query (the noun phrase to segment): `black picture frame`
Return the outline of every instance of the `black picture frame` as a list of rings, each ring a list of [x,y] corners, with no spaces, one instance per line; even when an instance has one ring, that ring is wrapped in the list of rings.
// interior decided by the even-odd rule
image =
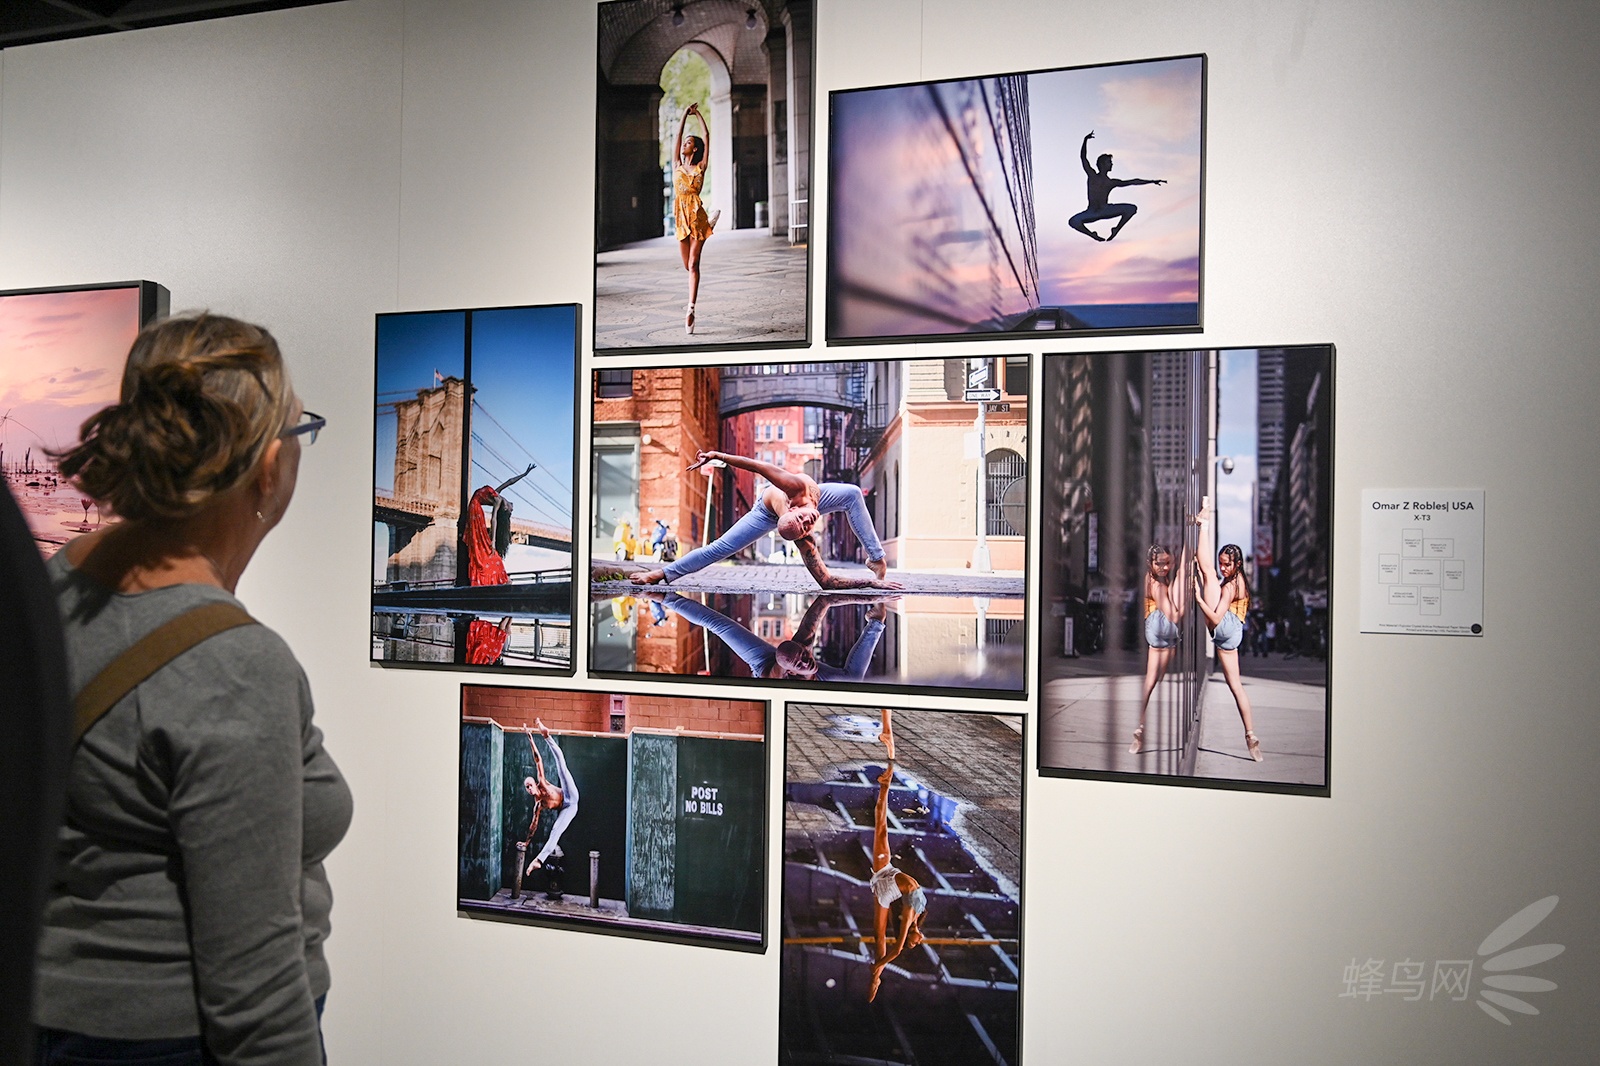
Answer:
[[[1276,346],[1049,354],[1043,357],[1041,465],[1053,474],[1042,486],[1038,763],[1040,775],[1327,796],[1331,789],[1335,347],[1331,343]],[[1263,759],[1253,759],[1231,678],[1238,676]],[[1221,569],[1227,544],[1236,543],[1247,602]],[[1227,496],[1229,516],[1216,506],[1204,529],[1192,521],[1202,502]],[[1225,616],[1213,622],[1198,601],[1203,597]],[[1252,474],[1231,486],[1225,482],[1243,468]]]
[[[1013,712],[789,703],[785,708],[783,881],[780,952],[779,1060],[841,1063],[897,1060],[1020,1063],[1022,1056],[1024,962],[1028,715]],[[909,908],[901,873],[916,883],[925,905],[918,930],[926,942],[896,952]],[[884,864],[896,871],[896,898],[886,907],[883,951],[875,941],[880,902],[873,882]],[[881,731],[886,715],[892,718],[896,758],[889,760]],[[888,854],[879,852],[879,813]],[[873,972],[881,969],[881,984],[873,990]]]
[[[9,376],[50,374],[48,356],[41,357],[37,348],[65,344],[88,344],[71,350],[68,383],[52,389],[49,401],[21,402],[0,413],[0,477],[4,477],[42,554],[48,557],[74,535],[91,531],[110,515],[96,507],[94,524],[89,522],[91,502],[61,479],[48,450],[76,444],[81,424],[99,409],[118,402],[125,363],[132,344],[139,331],[170,312],[170,294],[165,287],[149,279],[0,290],[0,324],[16,316],[38,316],[22,329],[27,336],[7,337],[6,356],[0,366],[0,393],[5,391]]]
[[[771,706],[767,700],[463,683],[461,690],[456,910],[463,917],[758,953],[764,953],[767,935]],[[544,808],[523,841],[514,839],[544,794],[534,775],[555,785],[561,806]],[[564,771],[570,757],[572,779],[581,787],[571,818],[560,820],[573,793]],[[533,738],[544,715],[555,741]],[[519,733],[528,737],[529,752],[510,740]]]
[[[1029,486],[1032,478],[1027,423],[1033,356],[1009,356],[601,367],[591,380],[591,540],[589,676],[616,679],[671,676],[690,684],[765,684],[806,690],[873,691],[1026,699],[1028,687]],[[701,449],[735,453],[815,470],[825,493],[856,491],[899,590],[821,590],[796,549],[769,532],[740,554],[766,560],[758,566],[707,567],[652,586],[633,584],[633,575],[665,567],[665,528],[676,564],[695,563],[689,553],[733,529],[757,508],[756,477],[730,469],[688,472]],[[849,559],[869,556],[844,512],[824,529],[821,551],[831,574],[866,581],[872,573]],[[976,419],[982,407],[986,445],[977,453]],[[779,667],[785,654],[799,659],[798,668]],[[967,386],[981,375],[985,386],[973,394]],[[762,411],[772,416],[761,440]]]
[[[837,90],[830,93],[826,340],[829,345],[926,341],[1198,332],[1203,326],[1204,200],[1207,56],[1194,54]],[[1035,209],[1035,204],[1085,204],[1077,149],[1086,131],[1110,154],[1131,154],[1130,169],[1171,163],[1172,188],[1131,194],[1133,208],[1131,236],[1112,243],[1106,236],[1068,235],[1068,210]],[[1068,89],[1077,95],[1098,88],[1101,98],[1093,115],[1086,101],[1065,99]],[[1053,93],[1050,107],[1029,106],[1045,85]],[[1083,221],[1081,233],[1116,216],[1115,212]],[[1117,89],[1131,78],[1143,78],[1142,92]],[[1159,209],[1134,220],[1139,203],[1151,208],[1153,196]],[[1049,127],[1052,118],[1076,123],[1070,131]],[[1092,172],[1084,139],[1082,168]]]
[[[779,0],[737,8],[675,4],[667,0],[609,0],[598,5],[593,349],[595,356],[804,348],[810,345],[815,128],[815,0]],[[694,335],[685,331],[689,281],[678,246],[663,229],[673,214],[674,193],[660,162],[662,147],[677,132],[662,130],[660,77],[669,59],[687,48],[705,59],[713,81],[707,107],[713,110],[707,190],[712,210],[726,198],[717,195],[717,177],[735,171],[735,190],[704,247]],[[756,240],[762,217],[773,241]],[[781,204],[774,184],[782,180]]]
[[[380,313],[375,322],[373,459],[374,485],[374,571],[369,614],[372,630],[371,662],[389,666],[460,669],[570,677],[576,672],[572,623],[575,616],[577,556],[572,543],[580,516],[576,459],[581,433],[578,414],[582,305],[565,303]],[[479,337],[494,347],[496,372],[509,376],[514,391],[528,390],[527,402],[514,405],[523,419],[536,408],[572,419],[570,435],[549,442],[565,452],[547,465],[488,411],[484,434],[472,429],[471,409],[482,406],[473,367],[474,323],[483,322]],[[473,484],[492,489],[521,462],[532,462],[536,472],[518,490],[523,507],[549,519],[517,526],[513,511],[496,507],[496,521],[470,522]],[[401,462],[398,443],[385,440],[384,408],[398,410],[408,404],[419,407],[412,419],[427,455],[408,465],[409,477],[428,484],[395,500]],[[463,537],[474,524],[493,532],[502,581],[474,577]],[[559,555],[564,538],[567,561],[524,573],[504,564],[517,545]],[[401,334],[410,327],[421,337],[390,348],[404,351],[386,362],[385,333]],[[536,374],[514,345],[536,345],[548,364]],[[386,498],[377,464],[391,450],[395,469]],[[494,461],[494,471],[476,461],[475,446]],[[489,427],[496,430],[506,453],[488,443]],[[381,580],[376,572],[380,556],[387,560]],[[388,378],[401,373],[411,375],[403,384]],[[380,530],[387,530],[388,544],[379,545]],[[424,333],[437,326],[439,339]]]

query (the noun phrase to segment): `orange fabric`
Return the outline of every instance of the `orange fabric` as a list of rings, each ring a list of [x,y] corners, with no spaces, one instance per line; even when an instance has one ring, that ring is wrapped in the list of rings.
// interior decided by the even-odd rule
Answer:
[[[469,582],[471,586],[488,586],[509,584],[509,579],[502,559],[494,549],[492,534],[483,513],[483,506],[494,502],[498,495],[492,487],[484,486],[476,491],[471,498],[467,516],[467,527],[463,537],[468,556]]]
[[[674,224],[676,239],[681,241],[691,236],[702,241],[711,235],[711,225],[700,197],[707,165],[703,162],[697,166],[675,165],[674,170]]]

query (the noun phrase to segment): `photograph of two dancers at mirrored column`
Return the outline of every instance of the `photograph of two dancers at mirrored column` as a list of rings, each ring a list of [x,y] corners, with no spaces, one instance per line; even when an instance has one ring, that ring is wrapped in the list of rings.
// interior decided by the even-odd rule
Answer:
[[[1329,578],[1331,557],[1332,347],[1312,347],[1100,353],[1044,358],[1043,501],[1040,763],[1042,773],[1139,776],[1239,782],[1247,787],[1319,790],[1327,787]]]
[[[593,381],[591,671],[608,674],[650,673],[788,682],[1020,693],[1024,690],[1028,356],[598,370]]]

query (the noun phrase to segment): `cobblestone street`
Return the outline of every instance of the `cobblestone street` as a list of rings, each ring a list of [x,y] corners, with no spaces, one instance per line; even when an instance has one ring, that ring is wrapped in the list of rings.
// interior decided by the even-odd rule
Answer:
[[[688,300],[689,276],[683,267],[678,241],[669,236],[633,243],[596,256],[595,349],[800,342],[806,340],[807,248],[770,235],[766,230],[726,230],[715,232],[703,247],[695,335],[685,335],[683,311]]]
[[[959,829],[971,848],[983,856],[1014,890],[1021,884],[1022,716],[959,712],[893,709],[896,768],[936,791],[964,803]],[[836,767],[853,768],[870,763],[882,765],[886,754],[873,726],[880,712],[873,708],[788,703],[785,780],[820,781],[834,778]],[[859,740],[830,720],[833,716],[861,716]]]

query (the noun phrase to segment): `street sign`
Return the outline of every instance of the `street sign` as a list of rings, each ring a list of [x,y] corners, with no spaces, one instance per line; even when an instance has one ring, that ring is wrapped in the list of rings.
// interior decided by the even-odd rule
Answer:
[[[990,374],[990,366],[987,361],[983,361],[974,366],[969,366],[967,374],[967,385],[968,389],[979,388],[988,385]]]
[[[963,398],[965,402],[988,402],[1000,400],[1001,392],[998,388],[967,388],[964,393]]]
[[[992,402],[987,404],[986,408],[988,412],[995,413],[1002,413],[1011,411],[1011,404],[1007,402],[994,403]]]

